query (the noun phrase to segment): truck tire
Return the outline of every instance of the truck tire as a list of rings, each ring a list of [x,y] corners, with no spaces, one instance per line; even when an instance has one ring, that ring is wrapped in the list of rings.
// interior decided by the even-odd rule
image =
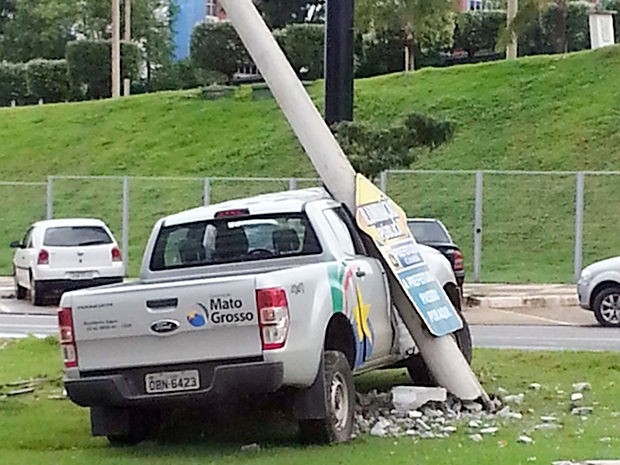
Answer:
[[[353,377],[349,363],[346,357],[342,352],[329,350],[324,352],[324,365],[325,385],[327,404],[327,418],[322,419],[304,420],[299,421],[301,442],[325,444],[346,442],[350,440],[353,430],[353,421],[355,405],[355,390]]]
[[[410,379],[415,385],[426,386],[433,386],[437,384],[420,354],[416,354],[408,358],[405,363]],[[463,323],[463,328],[453,333],[457,345],[467,361],[470,365],[472,358],[472,341],[469,326],[465,318],[461,315]]]
[[[130,411],[129,432],[125,434],[111,434],[106,436],[111,446],[116,447],[127,447],[136,445],[144,440],[158,428],[161,422],[159,415],[155,412],[150,414],[137,410]]]
[[[610,327],[620,327],[620,286],[614,286],[605,288],[598,292],[593,301],[592,307],[597,321],[601,326]]]

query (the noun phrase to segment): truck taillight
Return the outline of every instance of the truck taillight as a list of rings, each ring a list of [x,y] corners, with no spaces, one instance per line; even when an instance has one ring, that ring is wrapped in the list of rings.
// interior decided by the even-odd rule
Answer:
[[[453,266],[455,271],[462,271],[464,268],[464,260],[462,252],[458,250],[455,250],[453,256],[454,264]]]
[[[38,254],[37,259],[37,264],[41,265],[45,265],[49,264],[49,254],[45,249],[41,249]]]
[[[267,350],[278,349],[284,347],[288,333],[289,325],[289,312],[287,299],[285,290],[282,288],[257,289],[256,296],[258,316],[262,346],[262,350]]]
[[[114,262],[118,262],[122,261],[122,257],[120,249],[117,247],[113,247],[111,251],[111,255],[113,263]]]
[[[59,325],[61,349],[63,354],[64,364],[66,368],[73,368],[77,367],[77,352],[74,335],[74,328],[71,308],[60,308],[58,311],[58,321]]]

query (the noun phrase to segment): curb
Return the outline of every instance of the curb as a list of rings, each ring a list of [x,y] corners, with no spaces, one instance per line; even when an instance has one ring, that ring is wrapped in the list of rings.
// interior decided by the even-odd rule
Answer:
[[[465,307],[477,307],[487,309],[497,309],[524,308],[537,309],[551,307],[579,307],[579,302],[577,296],[561,295],[524,296],[520,297],[516,296],[504,296],[482,297],[469,295],[465,295],[464,298]]]

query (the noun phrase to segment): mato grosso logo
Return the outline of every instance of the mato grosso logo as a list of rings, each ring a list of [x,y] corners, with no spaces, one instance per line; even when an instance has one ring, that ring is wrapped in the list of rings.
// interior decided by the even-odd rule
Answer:
[[[208,306],[200,302],[196,304],[198,308],[189,313],[186,318],[189,324],[194,327],[203,327],[209,324],[218,325],[250,322],[254,320],[255,316],[254,312],[242,310],[244,306],[242,300],[228,297],[215,297],[210,299]]]

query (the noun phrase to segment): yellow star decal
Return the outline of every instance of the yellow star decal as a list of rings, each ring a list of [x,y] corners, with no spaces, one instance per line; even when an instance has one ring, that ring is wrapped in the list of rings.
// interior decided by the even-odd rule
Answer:
[[[364,302],[362,294],[360,289],[358,285],[356,285],[357,305],[354,310],[356,316],[357,324],[357,328],[358,338],[360,341],[364,339],[364,335],[372,344],[372,334],[368,325],[368,321],[370,312],[370,305]]]

